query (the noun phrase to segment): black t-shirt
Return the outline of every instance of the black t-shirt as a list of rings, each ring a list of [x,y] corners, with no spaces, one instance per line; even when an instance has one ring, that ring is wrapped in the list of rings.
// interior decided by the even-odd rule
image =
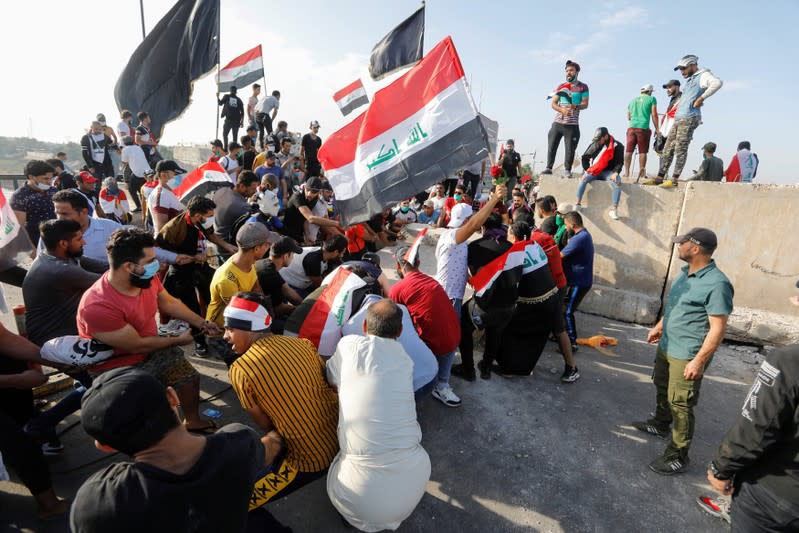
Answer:
[[[309,201],[302,190],[293,194],[286,205],[285,213],[284,217],[285,235],[289,236],[299,243],[304,242],[304,224],[306,220],[298,208],[305,206],[312,210],[318,200]]]
[[[70,521],[72,533],[140,533],[145,531],[196,532],[245,532],[249,501],[258,472],[265,467],[264,447],[254,430],[240,424],[229,424],[207,438],[206,446],[197,463],[185,474],[177,475],[143,462],[130,462],[113,464],[91,476],[78,491],[71,509]]]
[[[304,149],[306,164],[319,164],[317,156],[318,151],[322,144],[322,139],[318,136],[314,139],[309,132],[302,136],[301,145]]]
[[[226,119],[226,122],[236,123],[242,120],[244,113],[244,105],[242,100],[237,96],[226,94],[221,98],[221,104],[223,107],[221,117]]]
[[[256,261],[255,266],[259,284],[266,298],[269,298],[273,308],[282,303],[283,299],[282,289],[285,281],[280,275],[277,269],[271,260],[267,258]]]
[[[521,158],[520,154],[514,151],[505,151],[502,161],[502,167],[508,177],[518,177],[518,166],[521,162]]]
[[[241,157],[241,166],[244,170],[248,170],[253,171],[253,165],[256,155],[254,151],[245,150]]]
[[[323,252],[321,248],[320,249],[306,254],[302,260],[303,269],[307,277],[320,277],[325,275],[331,271],[339,265],[339,261],[333,261],[325,262],[323,259]]]
[[[77,187],[75,180],[73,175],[66,171],[62,171],[57,177],[58,181],[58,190],[73,189]]]
[[[503,238],[498,240],[493,238],[484,236],[468,244],[468,257],[467,261],[470,273],[473,275],[486,265],[507,251],[513,245]],[[494,282],[500,284],[492,291],[490,302],[483,300],[480,303],[481,307],[504,308],[512,306],[516,299],[515,282],[513,286],[505,284],[506,279],[501,276]]]

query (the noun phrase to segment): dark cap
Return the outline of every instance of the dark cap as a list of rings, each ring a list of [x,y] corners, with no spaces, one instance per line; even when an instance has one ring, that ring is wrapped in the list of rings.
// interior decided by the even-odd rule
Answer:
[[[697,227],[690,230],[682,235],[678,235],[672,238],[672,243],[681,244],[687,241],[690,241],[695,244],[701,246],[711,252],[715,250],[718,244],[716,234],[712,231],[705,228]]]
[[[571,60],[567,60],[565,66],[565,68],[572,66],[578,71],[576,72],[580,72],[580,65],[577,63]]]
[[[322,182],[320,188],[321,190],[330,191],[332,192],[333,190],[332,186],[328,180],[322,178]]]
[[[132,455],[157,443],[172,429],[179,426],[179,422],[166,396],[165,387],[149,373],[130,367],[109,370],[95,378],[92,385],[83,395],[81,407],[81,421],[83,428],[88,434],[99,442],[127,454]]]
[[[323,180],[319,177],[314,176],[305,181],[305,185],[306,189],[315,190],[322,190],[323,186]]]
[[[223,144],[221,140],[217,139],[210,141],[211,146],[218,147],[223,147]]]
[[[505,144],[508,145],[515,145],[514,139],[507,139]]]
[[[276,157],[274,151],[270,151],[267,151],[265,157],[267,159],[275,159]]]
[[[609,135],[609,130],[605,127],[600,127],[595,130],[593,137],[594,142],[595,141],[604,136]]]
[[[376,266],[380,267],[381,263],[380,257],[377,253],[371,252],[367,252],[363,254],[362,259],[371,263]]]
[[[271,246],[270,254],[274,257],[279,257],[288,253],[300,254],[303,250],[293,238],[283,236]]]
[[[711,142],[707,142],[703,147],[703,150],[706,151],[713,153],[716,151],[717,147],[716,143]]]
[[[672,79],[662,86],[665,90],[666,89],[672,86],[680,87],[681,86],[681,82],[677,80],[673,79]]]
[[[187,171],[179,166],[175,161],[171,160],[160,160],[156,165],[155,169],[156,173],[167,171],[173,171],[177,174],[183,174],[187,172]]]

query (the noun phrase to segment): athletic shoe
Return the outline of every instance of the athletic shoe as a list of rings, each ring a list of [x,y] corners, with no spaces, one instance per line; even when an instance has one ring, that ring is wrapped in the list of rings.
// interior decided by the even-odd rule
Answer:
[[[208,355],[208,347],[206,342],[202,341],[195,341],[194,346],[194,351],[196,356],[203,358]]]
[[[649,468],[656,473],[663,475],[672,475],[683,472],[687,467],[690,462],[687,456],[682,458],[678,455],[673,455],[667,456],[665,455],[657,458],[649,464]]]
[[[435,386],[431,396],[438,400],[448,407],[459,407],[461,404],[461,400],[454,392],[450,386],[447,384],[443,387]]]
[[[670,436],[670,432],[669,428],[660,428],[653,424],[648,421],[636,421],[631,424],[636,430],[656,436],[660,438],[665,439]]]
[[[567,179],[571,179],[573,176],[572,177],[572,172],[568,171],[570,172],[566,172],[564,175]]]
[[[620,218],[618,214],[616,209],[612,209],[609,211],[609,215],[611,219],[615,220],[619,220]]]
[[[708,496],[698,496],[696,501],[700,508],[712,516],[723,519],[728,523],[730,523],[730,500],[726,498],[720,497],[714,499]]]
[[[44,443],[41,446],[43,455],[50,456],[56,456],[62,454],[64,451],[64,446],[57,437],[55,437]]]
[[[546,168],[539,174],[544,175],[552,175],[552,169]]]
[[[662,188],[675,188],[677,187],[677,183],[670,179],[662,182],[659,186]]]
[[[648,179],[641,184],[643,185],[659,185],[664,181],[660,178],[650,178],[652,179]]]
[[[572,383],[576,381],[581,377],[577,367],[571,367],[565,364],[565,369],[561,377],[561,381],[565,383]]]
[[[574,211],[578,212],[581,211],[582,211],[583,207],[581,204],[575,204],[574,207]]]
[[[189,325],[185,322],[177,319],[171,319],[167,324],[159,326],[158,330],[160,336],[178,336],[185,331],[189,329]]]
[[[457,364],[452,366],[451,371],[451,375],[456,376],[463,379],[467,381],[473,382],[476,378],[476,374],[474,368],[468,368],[461,364]]]

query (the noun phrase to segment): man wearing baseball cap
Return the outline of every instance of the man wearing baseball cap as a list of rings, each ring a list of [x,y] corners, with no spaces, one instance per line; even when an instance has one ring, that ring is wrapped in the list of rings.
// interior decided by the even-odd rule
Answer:
[[[717,148],[716,143],[708,142],[703,147],[703,160],[699,170],[694,173],[691,179],[693,181],[709,181],[720,182],[724,177],[724,168],[723,161],[718,157],[714,155]]]
[[[174,160],[160,160],[155,166],[156,177],[159,183],[157,187],[152,191],[147,199],[147,206],[152,219],[154,230],[156,235],[167,222],[182,212],[185,207],[171,189],[169,183],[176,175],[188,172],[179,166]]]
[[[133,462],[121,462],[101,470],[86,480],[78,491],[71,509],[70,522],[72,531],[82,533],[106,531],[143,531],[154,528],[166,531],[245,531],[249,520],[248,506],[258,472],[275,459],[281,449],[281,440],[275,432],[259,439],[255,431],[242,424],[229,424],[210,436],[193,435],[180,423],[178,409],[180,402],[173,388],[164,386],[148,373],[134,368],[126,367],[107,372],[97,378],[82,399],[81,422],[84,429],[95,441],[95,446],[102,451],[119,451],[133,458]]]
[[[257,482],[253,495],[254,504],[259,506],[324,476],[339,448],[337,436],[338,412],[338,400],[336,392],[325,380],[325,364],[310,341],[302,338],[273,335],[270,331],[271,319],[261,294],[240,292],[233,297],[224,312],[225,338],[238,357],[229,368],[230,381],[243,407],[264,432],[277,432],[285,442],[284,449],[268,473]],[[262,484],[269,490],[259,490]]]
[[[695,130],[701,122],[701,108],[705,100],[717,92],[722,87],[722,81],[708,69],[698,67],[698,57],[690,54],[683,57],[674,68],[675,71],[679,70],[686,81],[675,114],[675,121],[672,130],[669,134],[661,159],[657,179],[664,188],[675,187],[685,165],[688,147],[692,139]],[[675,164],[671,179],[664,180],[673,160]]]
[[[575,209],[581,209],[581,203],[587,184],[595,180],[610,181],[612,190],[612,207],[609,213],[610,218],[614,220],[620,219],[617,212],[621,194],[621,178],[620,174],[625,160],[624,149],[621,143],[615,140],[606,127],[599,127],[594,134],[592,142],[582,156],[582,165],[584,172],[577,190]]]
[[[656,136],[660,134],[660,128],[657,110],[657,101],[653,95],[654,87],[650,84],[646,84],[640,88],[640,94],[629,103],[627,112],[628,128],[626,134],[626,143],[624,159],[624,177],[629,179],[633,152],[637,146],[639,157],[639,179],[646,176],[646,166],[652,131],[649,127],[650,118],[654,125]]]
[[[319,176],[323,176],[322,168],[317,156],[318,151],[322,144],[322,139],[317,135],[321,124],[316,120],[312,120],[309,126],[311,132],[304,134],[301,140],[300,159],[305,162],[306,177]]]
[[[86,198],[89,204],[89,216],[93,218],[95,210],[97,211],[97,218],[106,218],[99,201],[99,196],[97,187],[100,181],[90,172],[84,169],[75,176],[75,181],[77,186],[75,190]]]
[[[672,285],[667,300],[663,317],[648,333],[647,342],[658,345],[653,376],[656,392],[655,417],[631,424],[638,430],[670,441],[663,454],[650,463],[649,468],[658,474],[671,475],[684,471],[689,463],[688,451],[692,441],[695,423],[693,410],[697,403],[703,375],[716,350],[723,340],[728,319],[733,309],[733,286],[727,277],[717,266],[712,256],[717,246],[717,238],[714,232],[705,228],[694,228],[686,233],[672,238],[679,258],[687,264]]]
[[[257,260],[255,266],[259,284],[263,292],[267,307],[273,318],[271,329],[273,333],[282,334],[286,319],[304,299],[292,288],[288,284],[279,273],[282,269],[291,265],[296,255],[302,254],[303,250],[291,237],[282,237],[270,247],[268,258]]]
[[[221,328],[224,324],[223,314],[226,307],[234,295],[241,291],[260,291],[255,265],[256,261],[262,258],[272,244],[279,240],[279,235],[271,232],[261,223],[246,223],[237,231],[236,240],[239,249],[220,267],[216,271],[212,279],[210,288],[211,300],[207,307],[206,318]],[[208,343],[213,346],[217,353],[229,366],[235,358],[235,354],[230,351],[226,343],[222,341],[221,337],[209,337]]]

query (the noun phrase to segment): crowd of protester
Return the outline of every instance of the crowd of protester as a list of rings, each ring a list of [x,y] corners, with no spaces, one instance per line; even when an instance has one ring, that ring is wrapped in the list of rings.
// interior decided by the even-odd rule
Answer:
[[[279,90],[261,100],[257,83],[246,106],[233,89],[219,101],[225,121],[223,139],[210,142],[211,156],[231,177],[229,186],[184,200],[171,189],[175,177],[186,172],[176,161],[162,159],[146,113],[122,112],[116,133],[99,114],[82,141],[85,168],[73,176],[60,158],[26,164],[26,183],[12,195],[10,203],[33,247],[36,260],[27,272],[16,266],[1,279],[22,286],[28,339],[0,328],[0,428],[3,459],[35,496],[43,518],[65,512],[67,504],[55,495],[43,455],[64,452],[54,427],[78,409],[83,429],[101,450],[117,450],[133,459],[98,471],[83,483],[70,508],[73,531],[142,530],[156,514],[166,529],[212,531],[283,531],[264,506],[324,476],[329,499],[345,523],[366,532],[397,528],[416,509],[430,477],[431,461],[421,442],[418,405],[428,396],[453,409],[463,404],[450,382],[454,375],[467,383],[497,374],[530,376],[548,340],[556,343],[565,363],[560,381],[573,384],[582,377],[573,357],[579,341],[576,311],[593,286],[594,244],[579,209],[586,184],[608,178],[614,186],[612,218],[616,218],[621,170],[630,166],[631,152],[602,127],[581,160],[586,171],[574,205],[536,194],[521,181],[521,158],[509,139],[497,164],[481,161],[358,224],[342,225],[332,189],[317,158],[320,124],[313,120],[299,142],[284,120],[272,126],[279,110]],[[714,232],[699,227],[674,239],[686,268],[672,288],[664,317],[650,332],[648,341],[659,344],[654,376],[657,393],[655,417],[632,425],[646,434],[671,439],[663,455],[649,465],[658,474],[672,474],[686,469],[702,375],[721,341],[732,306],[732,285],[711,259],[717,244]],[[200,376],[191,358],[217,358],[226,364],[233,389],[256,430],[238,423],[223,426],[199,413]],[[46,381],[39,368],[41,346],[54,346],[73,360],[104,353],[102,360],[77,367],[45,360],[75,376],[76,388],[51,409],[35,416],[30,390]],[[569,169],[579,140],[578,112],[588,106],[588,86],[576,80],[580,66],[569,61],[570,103],[552,100],[558,117],[551,130],[547,175],[562,137]],[[762,426],[746,429],[746,413],[739,434],[730,433],[710,469],[724,492],[731,492],[730,478],[755,461],[741,448],[756,441]],[[749,499],[740,504],[741,522],[752,519],[754,502],[777,495],[768,512],[783,512],[797,488],[768,471],[761,487],[754,466],[742,480]],[[486,296],[467,290],[470,280],[493,268],[521,244],[529,258],[518,277],[497,278],[499,287]],[[438,229],[434,276],[421,271],[424,250],[406,243],[409,223]],[[677,114],[677,140],[669,136],[665,150],[677,155],[676,182],[696,118]],[[795,407],[796,398],[787,393],[771,401],[782,414]],[[631,106],[631,117],[650,116],[661,133],[655,109]],[[680,63],[687,79],[696,71],[696,60],[687,55]],[[475,363],[475,331],[483,331],[483,358]],[[781,352],[771,363],[795,370],[795,363]],[[400,280],[390,286],[382,270],[394,267]],[[320,319],[318,302],[341,309]],[[380,249],[391,251],[392,265],[381,265]],[[711,160],[704,172],[718,173],[719,164]],[[786,436],[797,428],[782,418]],[[703,74],[697,88],[714,82]],[[773,442],[785,438],[771,430]]]

